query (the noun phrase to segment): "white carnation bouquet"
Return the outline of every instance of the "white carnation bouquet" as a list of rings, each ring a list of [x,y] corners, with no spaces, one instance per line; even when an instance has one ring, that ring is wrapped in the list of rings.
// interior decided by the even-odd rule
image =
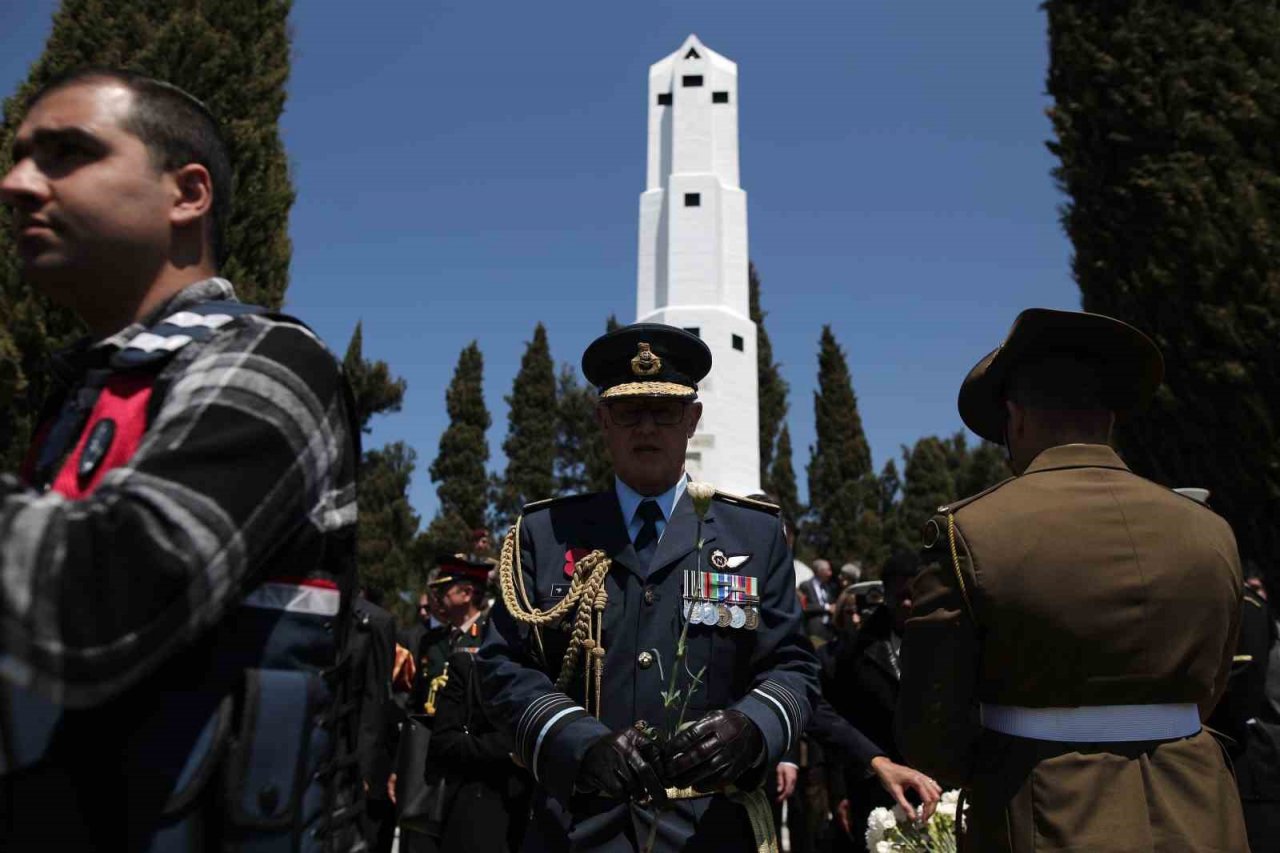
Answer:
[[[892,809],[876,808],[869,814],[866,835],[866,843],[869,853],[957,853],[957,844],[959,791],[944,792],[933,816],[926,822],[911,821],[899,805],[895,805]]]

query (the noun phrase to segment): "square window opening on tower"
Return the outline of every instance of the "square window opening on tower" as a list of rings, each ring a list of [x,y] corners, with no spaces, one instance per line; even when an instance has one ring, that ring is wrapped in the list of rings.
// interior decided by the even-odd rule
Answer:
[[[703,84],[703,75],[682,75],[682,85],[685,87],[701,87]]]
[[[743,337],[737,334],[732,334],[732,345],[735,350],[740,351],[744,351],[745,347],[745,342]]]
[[[684,206],[689,207],[700,207],[700,193],[684,193]]]
[[[729,93],[726,91],[717,91],[712,93],[712,103],[729,103]]]
[[[672,105],[672,93],[659,93],[657,96],[657,105]]]

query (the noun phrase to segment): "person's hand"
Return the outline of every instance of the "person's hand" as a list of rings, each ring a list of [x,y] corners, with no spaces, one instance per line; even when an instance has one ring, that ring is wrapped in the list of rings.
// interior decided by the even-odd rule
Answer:
[[[635,728],[629,728],[622,731],[604,735],[589,747],[581,763],[576,784],[579,789],[594,792],[606,798],[621,800],[633,799],[639,802],[651,801],[663,808],[667,802],[665,787],[657,772],[661,764],[661,751],[653,740]]]
[[[776,781],[777,793],[776,802],[780,804],[790,798],[794,792],[798,775],[798,769],[796,765],[789,762],[783,762],[776,765]]]
[[[903,809],[911,820],[926,821],[933,815],[943,790],[933,779],[911,768],[893,762],[885,756],[878,756],[871,761],[871,767],[883,788],[892,795],[895,800]],[[906,790],[914,791],[922,803],[919,815],[906,796]]]
[[[836,818],[837,822],[846,835],[852,837],[853,833],[853,822],[850,801],[846,798],[839,802],[836,809]]]
[[[718,790],[732,784],[763,757],[765,747],[763,735],[757,726],[742,712],[735,710],[716,710],[676,734],[665,746],[662,765],[665,775],[671,785],[678,788],[695,787],[704,791]]]
[[[396,805],[396,790],[397,774],[393,771],[389,776],[387,782],[387,794],[392,805]]]

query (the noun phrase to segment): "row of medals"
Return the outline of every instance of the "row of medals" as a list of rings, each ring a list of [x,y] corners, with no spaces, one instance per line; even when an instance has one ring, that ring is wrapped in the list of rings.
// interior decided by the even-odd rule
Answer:
[[[692,624],[698,624],[739,629],[755,630],[759,622],[759,614],[756,606],[718,603],[702,600],[687,600],[684,605],[684,617]]]

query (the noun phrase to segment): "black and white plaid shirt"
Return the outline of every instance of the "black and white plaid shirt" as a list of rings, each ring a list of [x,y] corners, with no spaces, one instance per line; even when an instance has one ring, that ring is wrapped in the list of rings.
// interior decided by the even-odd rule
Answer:
[[[67,707],[90,707],[120,694],[199,637],[272,578],[335,585],[353,568],[356,463],[338,365],[323,345],[303,326],[266,315],[237,316],[207,342],[182,347],[155,379],[151,421],[135,454],[122,466],[108,471],[93,493],[77,501],[0,475],[0,679],[38,692]],[[235,299],[230,283],[214,278],[191,285],[156,313],[163,318],[201,301]],[[80,359],[99,363],[146,327],[138,323],[81,353]]]

